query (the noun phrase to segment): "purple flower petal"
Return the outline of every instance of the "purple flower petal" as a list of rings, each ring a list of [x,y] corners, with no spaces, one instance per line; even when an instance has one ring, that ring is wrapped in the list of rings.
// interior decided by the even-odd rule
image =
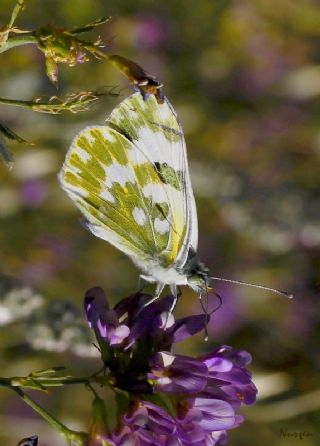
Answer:
[[[218,357],[213,357],[205,360],[204,363],[207,365],[209,372],[229,372],[233,367],[232,361]]]
[[[220,380],[229,382],[234,384],[238,384],[242,385],[251,383],[251,374],[245,369],[236,367],[232,367],[234,368],[230,371],[226,373],[217,373],[216,372],[215,377]]]
[[[182,444],[180,437],[176,435],[168,435],[166,439],[165,446],[181,446],[185,444],[183,442]]]
[[[109,337],[109,341],[110,345],[114,345],[122,343],[124,339],[125,339],[129,336],[130,332],[130,328],[125,325],[121,325],[119,326],[113,330],[112,334]]]
[[[173,336],[173,342],[179,342],[184,340],[192,336],[205,328],[207,321],[207,316],[203,314],[199,315],[196,315],[183,318],[177,320],[174,326],[172,327],[171,332]]]
[[[193,407],[201,411],[202,415],[202,420],[198,421],[199,425],[205,430],[212,432],[213,431],[229,429],[234,426],[235,422],[235,415],[234,410],[230,404],[225,401],[216,399],[194,398],[192,403]]]
[[[168,330],[174,325],[175,321],[173,314],[168,312],[163,312],[156,317],[153,325],[155,329],[159,329]]]
[[[240,386],[232,385],[222,386],[221,388],[227,395],[233,399],[245,404],[250,405],[256,402],[257,389],[256,386],[251,382],[251,383],[246,385]]]
[[[240,367],[243,367],[251,363],[252,359],[252,357],[249,352],[243,351],[233,351],[235,352],[230,352],[230,354],[227,354],[226,357],[231,360],[234,364]]]
[[[98,318],[96,323],[96,327],[98,330],[102,338],[106,338],[107,336],[107,328],[106,324],[101,321],[100,318]],[[92,323],[91,326],[92,328]]]
[[[139,401],[131,410],[131,412],[127,413],[123,418],[125,424],[129,425],[133,429],[139,429],[141,428],[146,429],[156,434],[161,435],[168,435],[172,434],[175,430],[175,420],[163,409],[161,407],[149,402],[145,401]]]
[[[152,372],[148,374],[149,379],[153,380],[155,389],[162,392],[171,393],[196,393],[200,391],[205,387],[207,380],[207,369],[206,365],[199,361],[189,357],[180,355],[174,355],[169,352],[160,352],[151,359],[150,364]]]
[[[87,291],[84,301],[84,306],[89,326],[94,329],[99,343],[105,341],[110,345],[115,345],[120,344],[123,340],[129,336],[130,330],[126,325],[119,325],[119,321],[116,312],[110,309],[103,289],[99,287],[94,287]]]

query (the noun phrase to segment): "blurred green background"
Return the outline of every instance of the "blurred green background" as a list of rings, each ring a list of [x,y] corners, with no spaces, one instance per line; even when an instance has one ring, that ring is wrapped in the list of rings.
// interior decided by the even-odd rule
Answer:
[[[24,29],[33,29],[48,23],[68,28],[85,24],[99,17],[111,15],[113,19],[99,30],[107,45],[106,51],[133,59],[164,82],[166,94],[178,113],[184,129],[199,219],[199,255],[213,275],[247,281],[292,291],[296,298],[292,301],[263,291],[216,282],[216,290],[223,298],[223,306],[211,317],[209,342],[205,344],[203,334],[180,346],[180,352],[197,355],[221,343],[250,351],[254,358],[251,367],[259,392],[258,404],[243,411],[246,420],[242,426],[230,433],[230,446],[276,446],[297,444],[315,446],[320,444],[320,349],[319,258],[320,246],[319,202],[320,182],[320,6],[316,0],[201,0],[197,1],[99,0],[30,0],[16,23]],[[136,290],[138,272],[126,257],[101,240],[95,238],[81,226],[79,213],[59,187],[56,177],[73,136],[87,124],[102,124],[112,108],[131,92],[127,80],[106,62],[94,60],[72,68],[60,66],[59,94],[94,89],[102,86],[115,87],[121,96],[104,98],[88,112],[54,116],[0,105],[0,119],[35,146],[11,144],[16,164],[11,171],[0,165],[0,250],[1,272],[22,281],[36,290],[37,298],[27,288],[10,294],[11,282],[2,281],[0,303],[1,376],[21,375],[53,365],[65,365],[74,374],[84,375],[99,368],[93,350],[80,346],[89,336],[81,314],[84,291],[95,284],[104,287],[113,303]],[[45,76],[43,55],[32,44],[1,54],[0,97],[26,100],[41,95],[56,95],[56,90]],[[10,391],[2,388],[0,392],[0,444],[12,446],[25,436],[39,434],[41,446],[63,446],[62,439]],[[86,429],[90,415],[90,393],[79,387],[33,396],[71,427]],[[201,311],[197,296],[185,288],[177,310],[181,316]],[[5,25],[15,2],[2,0],[0,6],[0,22]],[[280,429],[307,433],[302,440],[280,436]],[[218,302],[212,293],[210,297],[213,307]],[[41,294],[44,304],[38,310]]]

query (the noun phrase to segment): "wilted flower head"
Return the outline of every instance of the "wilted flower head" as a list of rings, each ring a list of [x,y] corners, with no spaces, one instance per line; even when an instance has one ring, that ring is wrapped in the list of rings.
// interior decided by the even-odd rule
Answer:
[[[38,44],[38,48],[44,53],[46,60],[46,72],[51,81],[56,85],[58,78],[58,64],[63,63],[72,67],[77,64],[81,64],[89,60],[89,53],[97,57],[101,57],[101,54],[97,48],[103,46],[100,39],[92,43],[78,38],[76,34],[87,32],[109,20],[110,18],[106,17],[96,20],[96,21],[77,29],[68,30],[51,26],[50,25],[44,26],[35,31],[35,35]]]
[[[225,444],[228,430],[239,425],[243,419],[236,411],[242,403],[251,405],[255,400],[257,390],[251,380],[251,375],[245,367],[252,360],[250,355],[243,351],[234,351],[231,347],[222,346],[199,358],[176,354],[171,351],[174,343],[187,339],[205,327],[208,316],[203,314],[186,317],[176,320],[170,311],[174,297],[170,295],[146,305],[152,296],[142,293],[137,293],[124,299],[111,309],[101,288],[95,286],[86,293],[84,305],[89,326],[94,330],[104,364],[109,371],[109,381],[116,389],[128,392],[128,403],[115,431],[108,433],[105,439],[108,445],[135,446],[153,445],[158,446],[205,446]],[[156,394],[165,395],[169,405],[156,404],[153,399]]]
[[[122,72],[142,95],[145,101],[150,95],[154,95],[158,103],[161,104],[164,102],[163,86],[159,80],[153,75],[149,73],[136,63],[122,56],[116,55],[109,56],[109,60],[111,64]]]
[[[39,49],[43,50],[46,60],[46,68],[47,74],[51,81],[56,85],[58,78],[58,70],[57,63],[65,63],[72,67],[78,63],[82,63],[88,61],[89,59],[81,41],[73,35],[67,32],[63,29],[54,28],[48,25],[37,30],[36,35]]]

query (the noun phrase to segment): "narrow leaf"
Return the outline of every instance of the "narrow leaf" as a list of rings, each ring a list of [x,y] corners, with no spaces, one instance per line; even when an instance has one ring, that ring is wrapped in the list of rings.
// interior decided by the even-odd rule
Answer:
[[[2,122],[0,120],[0,133],[1,133],[7,138],[11,140],[13,140],[19,143],[22,143],[29,144],[29,143],[18,135],[8,127]]]
[[[85,25],[82,27],[75,28],[71,30],[68,31],[68,33],[73,35],[90,31],[99,26],[107,22],[111,19],[111,16],[106,16],[108,17],[103,17],[95,20],[95,21],[88,23],[90,24]]]
[[[13,157],[3,137],[0,134],[0,155],[2,158],[5,164],[8,168],[10,170],[12,169],[13,165]]]
[[[23,10],[24,6],[24,0],[18,0],[13,10],[8,26],[8,28],[12,28],[13,25],[17,17],[21,10]]]
[[[9,170],[11,170],[14,162],[13,157],[6,143],[5,138],[11,140],[21,143],[30,144],[25,140],[18,135],[8,127],[2,122],[0,120],[0,154]]]
[[[33,378],[34,377],[48,375],[53,374],[60,371],[65,370],[65,367],[63,366],[56,366],[51,368],[38,371],[32,373]]]

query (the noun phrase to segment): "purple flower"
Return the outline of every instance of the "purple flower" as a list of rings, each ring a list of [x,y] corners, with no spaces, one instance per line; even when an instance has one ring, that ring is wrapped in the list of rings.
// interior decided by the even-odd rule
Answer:
[[[94,287],[86,293],[84,305],[89,326],[94,329],[101,351],[102,358],[109,371],[109,377],[114,387],[128,392],[128,407],[123,414],[116,430],[106,435],[107,444],[119,446],[211,446],[226,443],[228,430],[238,426],[244,419],[236,413],[241,404],[251,404],[255,402],[257,390],[246,367],[251,361],[251,355],[244,351],[236,351],[228,346],[222,346],[199,358],[194,358],[172,353],[171,350],[174,343],[187,339],[204,328],[207,322],[207,315],[195,315],[176,320],[170,310],[174,297],[170,295],[146,305],[152,296],[142,293],[135,294],[124,299],[111,310],[101,287]],[[156,396],[157,393],[166,394],[165,400]],[[160,405],[154,404],[156,400]]]
[[[26,207],[35,208],[41,205],[47,196],[48,190],[47,184],[43,181],[38,179],[29,180],[24,182],[21,187],[20,193],[22,202]]]
[[[129,412],[125,415],[123,419],[126,425],[130,426],[134,430],[138,430],[142,428],[155,434],[162,435],[168,435],[174,433],[175,429],[175,421],[173,417],[167,413],[164,409],[157,405],[147,401],[135,401]]]
[[[139,48],[144,47],[151,48],[156,47],[164,43],[168,38],[168,28],[166,24],[160,20],[159,16],[154,16],[150,15],[141,17],[138,21],[136,31],[136,43]]]
[[[84,306],[89,326],[93,328],[98,338],[100,338],[105,341],[111,346],[121,344],[128,336],[130,332],[129,328],[125,325],[120,325],[117,315],[114,310],[110,310],[103,289],[95,286],[86,292]]]
[[[218,399],[196,397],[187,399],[185,403],[179,408],[178,420],[181,426],[190,432],[201,428],[204,433],[217,431],[229,429],[235,426],[236,416],[233,407],[225,401]]]
[[[230,346],[223,346],[200,358],[208,368],[208,383],[204,392],[207,396],[223,398],[231,403],[234,407],[238,407],[241,403],[248,404],[253,404],[256,399],[257,390],[251,379],[251,373],[244,367],[251,362],[251,355],[244,351],[234,351]]]
[[[175,433],[176,427],[175,419],[159,406],[147,401],[135,401],[131,406],[127,413],[124,414],[122,421],[122,431],[125,431],[127,435],[127,442],[129,439],[132,443],[128,442],[129,445],[145,446],[149,445],[160,446],[167,446],[167,437],[172,435]],[[115,443],[118,444],[125,445],[128,443]],[[133,442],[133,438],[137,442]]]
[[[158,352],[150,361],[151,372],[146,376],[153,382],[155,391],[170,393],[197,393],[204,389],[207,382],[207,376],[208,370],[205,364],[195,359],[186,356],[178,355],[174,355],[169,352]]]

